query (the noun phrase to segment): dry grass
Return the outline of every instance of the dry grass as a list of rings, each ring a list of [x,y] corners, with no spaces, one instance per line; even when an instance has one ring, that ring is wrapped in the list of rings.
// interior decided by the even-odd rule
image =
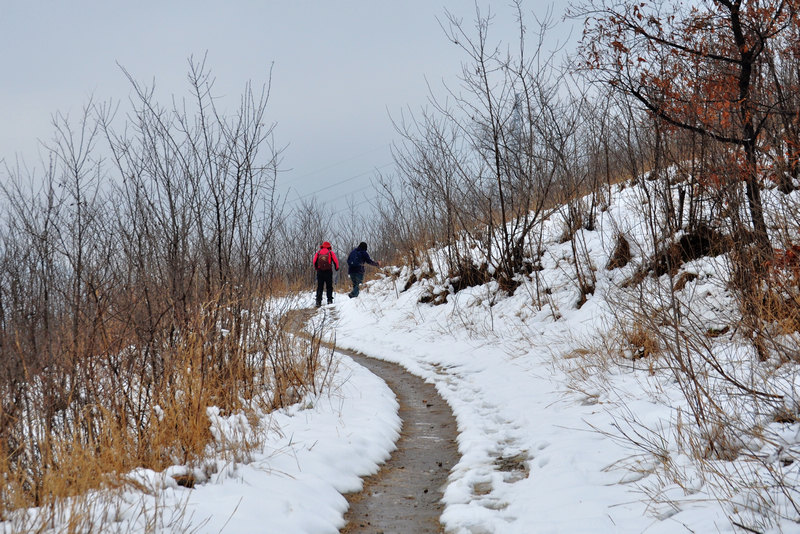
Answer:
[[[211,456],[224,455],[241,462],[258,443],[258,432],[226,437],[223,444],[214,439],[206,409],[215,405],[223,415],[244,411],[254,423],[258,414],[298,401],[305,393],[321,389],[320,375],[324,370],[318,346],[294,339],[282,327],[282,310],[242,314],[247,320],[235,321],[229,310],[238,309],[233,303],[216,301],[200,306],[181,335],[173,333],[167,342],[145,347],[130,345],[126,350],[100,358],[75,358],[71,374],[63,377],[64,393],[56,395],[44,385],[56,381],[44,371],[11,392],[17,395],[15,412],[3,413],[0,440],[0,476],[6,482],[0,496],[0,519],[23,517],[15,511],[38,506],[43,514],[62,514],[64,505],[95,489],[122,487],[131,482],[124,475],[137,467],[160,471],[172,465],[198,466]],[[77,510],[66,514],[74,524],[68,531],[85,532],[93,531],[87,525],[89,510]],[[19,530],[37,532],[36,525]],[[3,405],[8,407],[11,397],[5,396]]]
[[[606,270],[611,270],[624,267],[631,261],[632,256],[629,242],[623,233],[617,232],[615,239],[615,246],[606,265]]]

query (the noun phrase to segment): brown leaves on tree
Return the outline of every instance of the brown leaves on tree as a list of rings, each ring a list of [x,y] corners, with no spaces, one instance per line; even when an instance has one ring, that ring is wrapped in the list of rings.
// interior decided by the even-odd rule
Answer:
[[[590,0],[570,13],[586,20],[581,51],[585,66],[600,80],[632,97],[667,128],[687,130],[722,143],[733,153],[739,153],[742,173],[732,173],[745,181],[754,232],[764,250],[770,249],[762,212],[759,185],[778,163],[782,172],[798,173],[798,105],[800,62],[800,0],[701,0],[691,7],[682,2]]]

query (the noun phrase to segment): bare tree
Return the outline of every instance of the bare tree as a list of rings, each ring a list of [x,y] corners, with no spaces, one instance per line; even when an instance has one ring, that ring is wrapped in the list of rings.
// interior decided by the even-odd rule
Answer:
[[[122,472],[144,464],[159,469],[169,463],[198,461],[205,453],[210,436],[206,408],[212,404],[231,411],[255,402],[269,408],[320,387],[319,347],[297,345],[282,329],[278,311],[264,306],[283,259],[276,257],[282,213],[275,189],[280,150],[273,145],[273,126],[266,121],[269,84],[256,92],[248,85],[234,115],[223,113],[213,95],[213,81],[204,64],[189,60],[191,99],[163,107],[154,99],[154,90],[131,80],[135,93],[131,113],[119,121],[116,106],[89,104],[76,122],[57,114],[45,174],[35,179],[24,169],[5,169],[10,179],[0,184],[5,209],[0,229],[0,470],[6,485],[0,496],[0,515],[19,505],[45,505],[56,497],[77,494],[105,480],[104,472]],[[42,183],[40,191],[24,184]]]
[[[551,196],[564,175],[567,146],[576,144],[575,122],[578,115],[566,119],[576,100],[562,92],[567,82],[554,63],[555,52],[545,55],[542,39],[549,29],[547,20],[541,23],[533,52],[528,51],[529,34],[524,22],[522,3],[517,1],[513,6],[519,29],[516,44],[505,49],[490,44],[491,13],[484,15],[477,9],[474,33],[452,14],[448,14],[444,29],[448,39],[461,48],[467,58],[462,67],[459,90],[447,88],[447,99],[432,98],[432,109],[422,111],[418,117],[403,117],[396,127],[404,140],[394,151],[400,179],[412,194],[404,203],[417,205],[403,208],[421,214],[427,229],[416,231],[420,236],[445,246],[447,259],[446,271],[468,285],[485,281],[490,272],[508,292],[519,286],[518,273],[529,273],[535,260],[530,257],[536,235],[535,229],[553,204]],[[486,257],[484,267],[474,265],[470,248],[478,246]]]

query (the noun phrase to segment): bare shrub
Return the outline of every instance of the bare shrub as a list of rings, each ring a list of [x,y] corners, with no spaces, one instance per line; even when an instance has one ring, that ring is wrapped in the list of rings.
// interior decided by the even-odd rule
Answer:
[[[10,178],[2,187],[5,209],[0,236],[0,474],[5,482],[0,497],[0,517],[29,505],[57,509],[59,501],[97,487],[112,488],[124,483],[119,476],[139,466],[160,470],[173,464],[198,465],[210,454],[228,454],[239,462],[258,443],[258,428],[220,445],[212,432],[208,411],[211,406],[223,414],[245,412],[253,416],[319,392],[326,366],[318,348],[309,348],[282,331],[283,309],[266,306],[279,278],[274,251],[281,214],[274,193],[278,155],[266,117],[268,85],[257,91],[248,85],[237,112],[229,117],[216,107],[211,76],[203,64],[190,61],[191,100],[165,108],[154,100],[153,91],[131,80],[136,98],[123,130],[117,130],[113,107],[89,103],[77,123],[57,115],[51,157],[42,177],[27,176],[24,169],[5,169]]]

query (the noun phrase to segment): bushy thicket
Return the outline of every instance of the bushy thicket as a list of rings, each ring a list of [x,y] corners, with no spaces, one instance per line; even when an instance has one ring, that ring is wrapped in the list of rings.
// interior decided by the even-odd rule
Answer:
[[[217,110],[209,74],[202,63],[190,62],[190,96],[165,108],[154,99],[154,91],[131,80],[135,96],[131,110],[124,116],[109,105],[89,104],[77,121],[58,116],[44,171],[37,174],[25,168],[5,169],[9,178],[2,187],[3,218],[0,224],[0,473],[4,488],[0,494],[0,519],[19,506],[44,505],[61,496],[76,494],[138,466],[160,469],[174,463],[198,463],[213,445],[206,410],[211,405],[226,413],[242,409],[270,410],[318,388],[318,347],[293,341],[286,331],[281,309],[266,306],[277,281],[286,278],[275,250],[281,216],[275,194],[278,155],[267,116],[268,87],[245,89],[237,112],[229,116]]]

